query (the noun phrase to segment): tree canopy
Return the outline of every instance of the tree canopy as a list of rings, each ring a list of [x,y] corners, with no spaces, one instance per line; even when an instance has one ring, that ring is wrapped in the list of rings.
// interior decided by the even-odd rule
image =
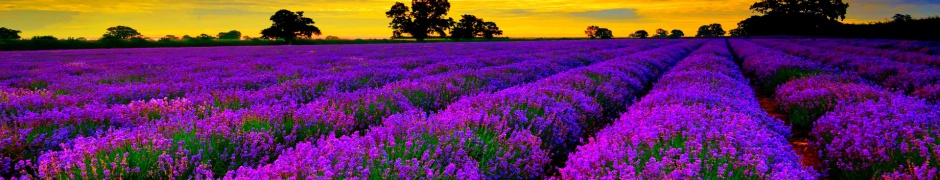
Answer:
[[[713,24],[700,26],[696,35],[696,37],[722,37],[727,32],[722,28],[721,24],[715,23]]]
[[[684,32],[678,29],[673,29],[675,30],[672,30],[670,35],[668,36],[671,38],[680,38],[684,36],[685,36]]]
[[[827,18],[831,20],[844,20],[849,4],[847,3],[843,3],[842,0],[764,0],[755,3],[749,8],[752,10],[767,15],[781,15],[804,14],[809,14]]]
[[[665,38],[669,37],[668,31],[665,30],[661,28],[657,29],[655,34],[652,36],[655,38]]]
[[[103,35],[101,39],[105,40],[112,39],[129,39],[143,36],[138,31],[130,27],[124,26],[117,26],[113,27],[107,28],[107,32]]]
[[[738,37],[747,36],[747,33],[742,29],[744,28],[739,27],[734,29],[733,29],[729,31],[730,36],[734,37]]]
[[[896,14],[892,17],[893,21],[894,22],[898,23],[903,22],[909,22],[913,20],[912,16],[908,14]]]
[[[491,39],[495,37],[493,36],[498,36],[503,34],[503,31],[499,29],[499,28],[495,22],[485,22],[484,24],[483,37],[487,39]]]
[[[455,40],[465,39],[469,40],[478,37],[483,37],[487,39],[491,39],[495,35],[502,35],[502,31],[498,28],[496,24],[492,22],[486,22],[482,19],[470,14],[466,14],[457,22],[454,25],[451,29],[451,38]]]
[[[592,39],[596,39],[597,38],[596,34],[597,30],[601,27],[594,25],[590,26],[588,26],[586,30],[584,32],[588,37]]]
[[[629,35],[629,37],[638,38],[645,38],[649,37],[649,33],[647,31],[643,30],[639,30]]]
[[[403,34],[409,34],[418,41],[422,41],[432,34],[437,34],[441,37],[446,37],[447,35],[445,31],[451,28],[454,23],[453,19],[446,17],[450,7],[448,0],[412,0],[411,8],[400,2],[396,2],[385,15],[393,20],[389,23],[389,27],[393,29],[393,33],[392,37],[402,37]]]
[[[318,27],[314,26],[315,22],[311,18],[305,17],[303,11],[294,12],[284,9],[278,11],[269,18],[273,23],[270,27],[261,31],[262,38],[275,39],[280,38],[290,42],[298,38],[310,38],[314,35],[321,36],[321,32]]]
[[[220,32],[216,37],[219,39],[234,39],[236,40],[241,38],[242,34],[240,31],[234,30],[230,30],[232,31],[224,32]]]
[[[585,33],[589,38],[594,39],[600,38],[603,39],[609,39],[613,38],[613,36],[612,31],[606,28],[600,28],[599,26],[593,25],[592,26],[588,26],[586,30],[585,29]]]
[[[22,31],[10,29],[4,27],[0,27],[0,40],[15,39],[20,39],[19,33]]]

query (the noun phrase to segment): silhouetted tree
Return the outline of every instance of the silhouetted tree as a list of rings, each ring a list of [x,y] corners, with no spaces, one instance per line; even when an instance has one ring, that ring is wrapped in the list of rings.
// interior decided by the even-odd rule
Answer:
[[[325,40],[340,40],[340,39],[339,37],[330,35],[330,36],[325,37]]]
[[[896,14],[892,17],[893,21],[893,22],[900,23],[905,22],[909,22],[913,20],[912,16],[907,14]]]
[[[832,29],[840,27],[842,25],[838,21],[815,15],[809,14],[793,14],[791,15],[775,15],[753,16],[738,23],[738,26],[747,34],[752,36],[773,35],[808,35],[813,36],[831,33]]]
[[[612,39],[613,37],[612,31],[606,28],[599,28],[595,34],[595,36],[596,36],[601,39]]]
[[[715,23],[713,24],[700,26],[696,35],[696,37],[722,37],[727,32],[723,30],[721,24]]]
[[[484,24],[483,37],[486,39],[491,39],[495,37],[493,36],[498,36],[503,34],[503,31],[499,29],[495,22],[485,22]]]
[[[665,38],[669,37],[669,35],[667,31],[661,28],[660,28],[656,30],[656,34],[652,37],[657,38]]]
[[[284,9],[278,11],[269,18],[274,23],[268,28],[261,31],[262,38],[275,39],[283,39],[289,43],[291,43],[297,38],[310,38],[314,35],[321,36],[321,32],[318,27],[314,26],[315,22],[310,18],[304,17],[304,12],[302,11],[294,12]]]
[[[729,31],[730,36],[735,37],[740,37],[747,36],[747,33],[742,29],[744,28],[739,27],[734,29],[733,29]]]
[[[668,36],[671,38],[680,38],[685,36],[684,32],[678,29],[673,29],[675,30],[672,30],[670,35]]]
[[[629,35],[629,37],[638,38],[647,38],[649,35],[647,31],[643,30],[639,30]]]
[[[843,0],[763,0],[755,3],[750,8],[751,10],[768,15],[776,14],[779,15],[805,14],[809,14],[827,18],[831,20],[835,20],[837,19],[844,20],[847,9],[850,5],[841,1]]]
[[[738,23],[738,26],[742,29],[743,33],[750,35],[818,35],[830,33],[833,28],[838,28],[841,24],[836,20],[844,20],[849,4],[841,2],[843,0],[763,0],[753,4],[749,9],[764,14],[761,16],[753,16]]]
[[[494,35],[501,35],[502,31],[498,28],[496,24],[492,22],[484,22],[482,18],[477,18],[476,16],[467,14],[462,16],[462,19],[455,23],[451,30],[451,38],[455,40],[465,39],[469,40],[476,37],[483,37],[488,39],[492,39]]]
[[[174,35],[167,35],[165,36],[160,38],[159,41],[164,41],[162,42],[171,41],[175,41],[181,39],[179,38]]]
[[[597,30],[601,27],[599,27],[595,25],[591,25],[593,26],[588,26],[586,30],[585,29],[585,33],[589,38],[593,39],[595,39],[597,38],[596,34]]]
[[[388,26],[393,29],[393,38],[400,37],[405,33],[409,34],[418,41],[422,41],[431,34],[437,34],[442,37],[446,37],[446,32],[454,23],[453,19],[446,17],[450,7],[448,0],[412,0],[412,4],[411,8],[400,2],[396,2],[386,13],[387,17],[392,19]]]
[[[19,33],[22,31],[10,29],[4,27],[0,27],[0,40],[11,40],[20,39]]]
[[[478,18],[473,15],[468,14],[464,15],[463,14],[461,19],[455,23],[451,30],[451,38],[455,40],[466,39],[470,40],[479,35],[482,36],[482,31],[484,28],[484,23],[482,19]]]
[[[107,28],[107,32],[103,35],[101,39],[103,40],[116,39],[129,39],[134,37],[138,37],[142,36],[138,31],[132,28],[125,26],[117,26],[113,27]]]
[[[191,40],[195,40],[195,38],[189,35],[185,35],[180,39],[184,40],[188,40],[187,41]]]
[[[211,36],[207,34],[202,33],[204,34],[200,34],[199,36],[195,37],[196,39],[208,41],[209,40],[213,40],[216,38],[213,36]]]
[[[234,30],[232,30],[228,32],[220,32],[216,37],[219,39],[234,39],[236,40],[241,38],[242,33],[240,31]]]
[[[55,37],[47,35],[48,36],[34,36],[29,40],[36,41],[55,41],[59,39]]]

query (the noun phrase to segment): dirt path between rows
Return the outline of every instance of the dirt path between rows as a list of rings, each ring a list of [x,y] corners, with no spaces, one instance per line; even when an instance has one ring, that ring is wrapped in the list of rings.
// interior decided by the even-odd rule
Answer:
[[[819,157],[819,152],[817,148],[810,143],[810,139],[809,132],[805,130],[793,127],[786,114],[782,112],[777,101],[773,98],[773,94],[769,94],[758,92],[756,87],[752,83],[752,89],[754,90],[761,108],[767,112],[769,116],[782,120],[787,125],[791,127],[791,135],[788,139],[788,142],[800,158],[800,163],[805,167],[813,167],[813,169],[821,174],[824,167],[824,163]],[[726,40],[729,50],[734,57],[736,62],[741,70],[741,72],[745,72],[742,65],[742,59],[740,59],[734,51],[729,41]],[[755,79],[754,74],[744,73],[745,77],[753,81]],[[830,179],[823,174],[822,179]]]
[[[817,172],[821,172],[822,168],[824,168],[824,162],[818,157],[819,153],[816,147],[811,145],[809,141],[810,139],[809,132],[798,128],[791,128],[791,136],[787,139],[792,148],[800,157],[800,163],[804,166],[809,166],[814,168]],[[763,109],[767,112],[769,116],[774,117],[783,121],[788,125],[791,125],[786,114],[781,112],[777,102],[772,98],[766,96],[758,95],[759,100],[758,101],[762,109]]]

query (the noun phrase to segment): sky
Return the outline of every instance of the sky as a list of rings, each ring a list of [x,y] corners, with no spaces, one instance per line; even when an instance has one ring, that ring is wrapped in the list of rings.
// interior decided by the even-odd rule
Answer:
[[[279,9],[305,12],[305,16],[312,18],[323,33],[319,38],[331,35],[343,38],[386,38],[391,36],[391,29],[387,27],[390,20],[383,14],[397,1],[393,0],[0,0],[0,26],[23,31],[22,38],[49,34],[60,38],[71,37],[82,37],[93,39],[101,36],[108,27],[120,25],[132,27],[148,37],[154,37],[208,34],[213,36],[223,31],[238,30],[246,36],[258,37],[261,30],[271,25],[270,16]],[[694,35],[699,26],[714,23],[721,23],[725,30],[734,29],[739,21],[756,14],[749,10],[749,6],[759,0],[450,0],[452,6],[449,16],[457,19],[464,14],[472,14],[487,21],[495,21],[507,37],[582,37],[584,29],[591,24],[611,29],[616,37],[624,37],[637,30],[643,29],[653,33],[657,28],[683,30],[686,35]],[[845,22],[854,23],[886,20],[896,13],[911,14],[914,18],[940,15],[940,0],[843,0],[850,4]]]

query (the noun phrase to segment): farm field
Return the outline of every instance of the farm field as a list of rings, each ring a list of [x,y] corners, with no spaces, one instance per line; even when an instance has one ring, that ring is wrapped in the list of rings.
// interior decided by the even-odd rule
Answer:
[[[806,38],[774,39],[639,39],[285,46],[114,49],[0,52],[0,178],[7,179],[936,179],[940,176],[940,82],[940,51],[936,42],[920,41]]]

